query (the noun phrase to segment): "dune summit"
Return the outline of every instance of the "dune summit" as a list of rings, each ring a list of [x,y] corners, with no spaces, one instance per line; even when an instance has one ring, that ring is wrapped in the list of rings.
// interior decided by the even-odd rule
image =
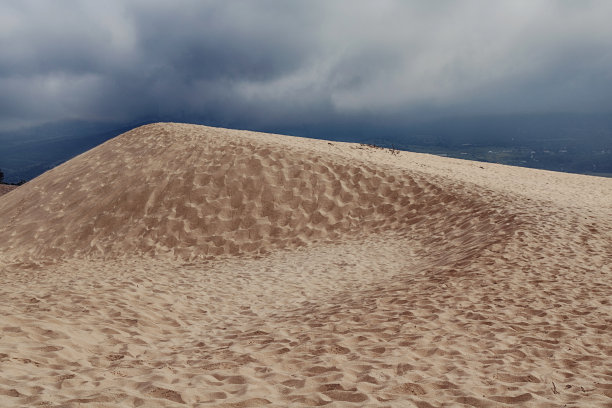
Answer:
[[[612,301],[612,180],[448,159],[358,145],[164,122],[134,129],[65,163],[0,198],[0,405],[5,406],[364,406],[605,406],[612,403]]]

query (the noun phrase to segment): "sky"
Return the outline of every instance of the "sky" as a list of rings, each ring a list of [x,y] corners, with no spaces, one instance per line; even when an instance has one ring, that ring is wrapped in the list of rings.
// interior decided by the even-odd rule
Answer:
[[[121,0],[90,1],[2,0],[0,4],[0,131],[61,120],[115,121],[170,120],[259,129],[372,120],[401,125],[430,119],[490,115],[559,113],[609,113],[612,109],[612,1],[578,0],[375,0],[231,0]]]

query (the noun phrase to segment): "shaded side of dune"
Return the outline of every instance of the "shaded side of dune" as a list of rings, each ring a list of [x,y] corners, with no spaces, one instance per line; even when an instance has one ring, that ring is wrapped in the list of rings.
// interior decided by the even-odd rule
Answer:
[[[17,187],[16,185],[12,185],[2,184],[0,182],[0,196],[4,195],[13,190]]]

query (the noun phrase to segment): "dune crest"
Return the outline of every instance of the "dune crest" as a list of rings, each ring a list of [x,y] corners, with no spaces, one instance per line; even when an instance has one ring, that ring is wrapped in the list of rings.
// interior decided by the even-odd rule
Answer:
[[[609,406],[612,400],[612,321],[612,179],[554,173],[403,152],[395,153],[360,145],[179,124],[156,124],[137,128],[79,156],[0,198],[0,406],[70,407],[250,407],[269,406],[386,407]]]

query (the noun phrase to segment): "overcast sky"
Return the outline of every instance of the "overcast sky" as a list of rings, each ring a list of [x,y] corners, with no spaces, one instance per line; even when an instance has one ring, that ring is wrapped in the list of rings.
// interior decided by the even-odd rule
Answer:
[[[612,111],[612,1],[568,0],[437,0],[368,0],[302,0],[260,0],[135,1],[1,0],[0,5],[0,129],[64,119],[123,121],[146,119],[201,121],[255,128],[350,120],[354,118],[400,118],[405,121],[485,114]]]

